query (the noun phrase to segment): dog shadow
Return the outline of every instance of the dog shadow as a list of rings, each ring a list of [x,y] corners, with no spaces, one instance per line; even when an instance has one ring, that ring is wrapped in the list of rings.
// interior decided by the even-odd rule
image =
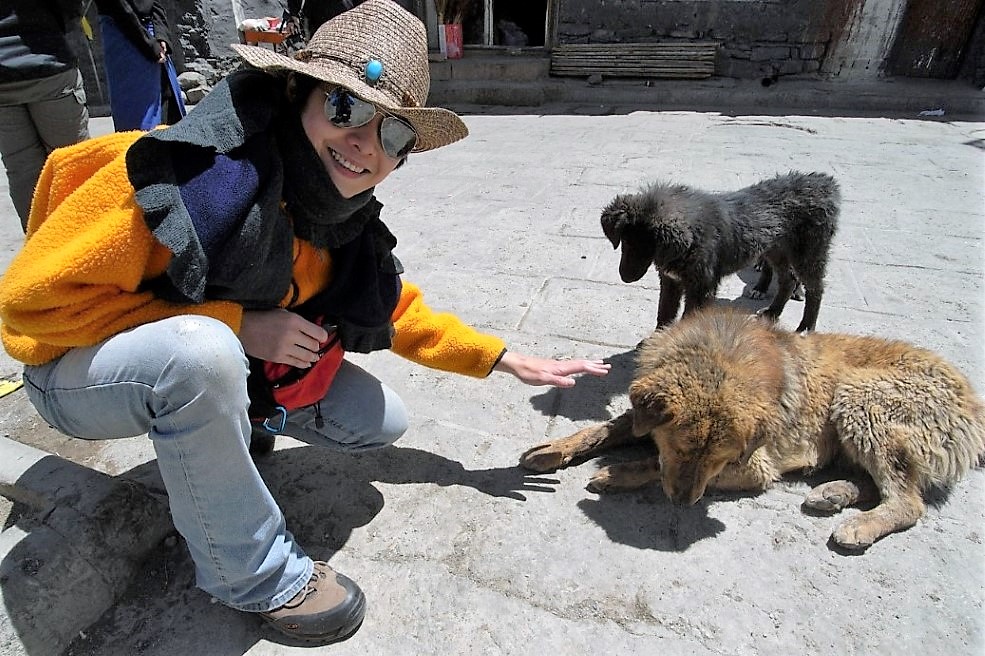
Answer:
[[[733,299],[718,299],[717,304],[754,313],[769,306],[777,291],[777,279],[774,275],[764,299],[753,299],[748,296],[759,281],[760,271],[754,266],[749,266],[739,271],[735,274],[743,283],[743,288],[739,296]],[[799,296],[795,293],[788,302],[803,303],[803,287],[798,283]]]
[[[682,552],[698,541],[716,536],[725,530],[725,524],[708,516],[708,500],[702,499],[692,506],[681,506],[668,499],[659,482],[634,490],[610,491],[580,500],[577,505],[586,517],[602,528],[611,541],[640,549],[674,552]],[[599,456],[581,461],[594,460],[598,468],[652,456],[654,452],[652,445],[631,444],[616,447]]]
[[[745,298],[751,300],[746,296],[758,282],[760,277],[760,271],[754,266],[748,266],[733,274],[743,282],[743,289],[740,298]],[[776,284],[775,278],[771,283],[768,292],[772,293],[775,290]]]
[[[764,299],[754,299],[749,296],[760,277],[760,272],[752,265],[739,271],[735,274],[743,284],[742,290],[736,298],[725,298],[719,297],[715,299],[715,306],[726,307],[751,314],[755,313],[769,306],[776,291],[776,282],[775,277]]]
[[[640,549],[670,552],[683,552],[700,540],[714,537],[725,530],[725,524],[708,516],[706,502],[700,501],[693,506],[685,507],[672,504],[655,485],[653,490],[649,489],[632,493],[608,493],[595,499],[583,499],[577,503],[580,510],[603,530],[611,541]]]
[[[614,415],[608,410],[613,399],[628,392],[630,384],[634,378],[637,353],[632,349],[603,359],[612,366],[609,372],[605,377],[581,376],[574,387],[565,389],[551,388],[541,394],[532,396],[530,400],[532,407],[545,416],[561,416],[573,421],[593,420],[606,421]]]
[[[620,492],[607,492],[596,497],[579,500],[577,505],[584,515],[604,530],[608,538],[613,542],[640,549],[670,552],[682,552],[701,540],[715,537],[724,531],[726,527],[722,522],[708,515],[708,502],[702,499],[692,506],[681,506],[670,501],[657,482],[639,490]]]
[[[699,540],[716,537],[727,528],[724,523],[708,515],[708,510],[713,503],[729,503],[761,496],[763,492],[758,490],[740,491],[709,490],[694,506],[685,506],[669,501],[658,482],[638,490],[612,491],[581,500],[576,504],[583,513],[605,531],[611,541],[636,548],[681,553]],[[843,512],[870,511],[880,503],[878,493],[867,474],[855,468],[838,465],[815,471],[786,474],[778,485],[803,492],[804,496],[817,486],[836,480],[851,480],[867,489],[866,497]],[[596,460],[599,467],[652,455],[652,450],[639,444],[616,448]],[[946,504],[952,490],[933,486],[923,494],[928,507],[939,508]],[[866,549],[849,549],[839,545],[830,537],[826,545],[829,550],[842,556],[865,555]],[[816,510],[801,502],[799,510],[805,515],[818,518],[838,518],[842,512]],[[586,458],[582,463],[594,458]]]

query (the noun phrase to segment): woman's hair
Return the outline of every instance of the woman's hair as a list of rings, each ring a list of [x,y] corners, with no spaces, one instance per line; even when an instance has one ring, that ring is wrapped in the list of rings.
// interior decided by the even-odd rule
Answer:
[[[309,96],[314,89],[319,86],[320,81],[314,78],[295,72],[288,73],[285,92],[288,103],[291,107],[299,112],[302,110]]]
[[[302,111],[308,98],[312,92],[322,84],[319,80],[296,72],[288,73],[285,91],[286,98],[289,106],[300,114]],[[400,168],[408,160],[406,155],[400,159],[394,170]]]

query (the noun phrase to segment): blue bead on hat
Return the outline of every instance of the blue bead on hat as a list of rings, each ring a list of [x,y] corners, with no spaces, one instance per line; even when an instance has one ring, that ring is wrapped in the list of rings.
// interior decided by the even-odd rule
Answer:
[[[378,82],[382,75],[384,67],[380,61],[375,59],[370,59],[365,66],[364,75],[368,84],[373,87]]]

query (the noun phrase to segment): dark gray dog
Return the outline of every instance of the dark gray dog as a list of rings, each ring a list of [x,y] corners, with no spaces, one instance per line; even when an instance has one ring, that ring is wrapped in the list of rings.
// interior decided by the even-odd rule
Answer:
[[[601,222],[603,232],[617,249],[621,246],[620,276],[625,283],[638,281],[652,264],[661,277],[657,329],[669,324],[677,317],[682,294],[685,298],[684,315],[711,302],[722,278],[752,264],[761,256],[767,263],[753,291],[761,296],[768,290],[771,270],[778,280],[776,297],[761,314],[774,321],[780,316],[799,279],[805,290],[805,309],[797,331],[814,330],[822,296],[830,243],[837,228],[840,194],[837,182],[829,174],[790,172],[729,193],[709,193],[682,185],[655,183],[639,193],[619,195],[602,211]]]

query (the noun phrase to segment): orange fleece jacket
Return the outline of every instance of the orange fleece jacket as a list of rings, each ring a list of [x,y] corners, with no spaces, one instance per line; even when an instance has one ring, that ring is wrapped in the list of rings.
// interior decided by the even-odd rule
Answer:
[[[108,135],[56,150],[49,157],[37,183],[25,244],[0,280],[0,338],[9,355],[26,364],[43,364],[60,356],[73,347],[93,345],[128,328],[176,315],[197,314],[217,318],[238,333],[244,309],[231,301],[209,301],[199,304],[175,304],[138,290],[142,283],[164,273],[172,253],[157,241],[145,223],[126,172],[125,150],[143,133],[129,132]],[[450,314],[433,312],[424,302],[420,288],[405,281],[393,318],[396,333],[392,350],[405,358],[432,368],[478,377],[487,376],[505,347],[501,339],[478,332]],[[299,291],[298,304],[324,288],[331,280],[331,264],[328,252],[296,238],[294,276]]]

